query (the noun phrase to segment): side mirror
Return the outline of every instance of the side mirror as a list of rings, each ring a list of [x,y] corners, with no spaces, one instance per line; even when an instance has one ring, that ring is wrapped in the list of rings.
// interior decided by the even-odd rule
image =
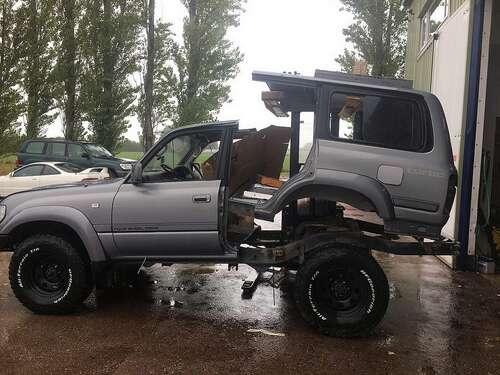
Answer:
[[[90,159],[90,155],[87,153],[83,153],[82,152],[81,157],[86,159]]]
[[[134,166],[131,173],[130,182],[135,185],[141,184],[142,182],[142,164],[139,162],[137,162]]]

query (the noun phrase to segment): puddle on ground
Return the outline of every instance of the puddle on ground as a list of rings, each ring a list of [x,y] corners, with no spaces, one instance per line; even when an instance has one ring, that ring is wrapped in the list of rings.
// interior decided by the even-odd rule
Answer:
[[[216,265],[199,265],[201,266],[193,265],[181,265],[176,271],[177,274],[181,276],[191,275],[210,274],[217,272],[218,272],[218,269],[214,266]]]
[[[390,300],[391,299],[395,299],[402,298],[402,295],[400,291],[394,282],[390,282],[389,285]]]

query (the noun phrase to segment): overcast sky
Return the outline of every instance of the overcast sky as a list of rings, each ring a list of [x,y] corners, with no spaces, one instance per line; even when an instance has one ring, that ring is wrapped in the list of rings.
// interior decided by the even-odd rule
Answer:
[[[295,71],[305,75],[313,75],[316,68],[331,70],[339,70],[334,60],[344,49],[345,43],[342,31],[352,20],[348,13],[339,11],[341,6],[338,0],[247,0],[239,28],[231,29],[228,36],[241,50],[245,57],[240,66],[240,73],[231,83],[231,102],[225,104],[219,116],[220,120],[240,119],[240,128],[261,128],[271,124],[280,125],[289,125],[289,119],[278,119],[266,110],[260,99],[261,91],[268,89],[264,83],[251,81],[252,70],[260,70],[276,72]],[[179,0],[157,0],[157,17],[173,24],[173,30],[180,39],[182,33],[182,23],[186,12]],[[129,139],[138,140],[139,124],[135,120],[126,135]],[[302,143],[306,142],[312,133],[307,131],[308,126],[305,126]],[[60,128],[56,134],[47,134],[53,136],[62,135]]]

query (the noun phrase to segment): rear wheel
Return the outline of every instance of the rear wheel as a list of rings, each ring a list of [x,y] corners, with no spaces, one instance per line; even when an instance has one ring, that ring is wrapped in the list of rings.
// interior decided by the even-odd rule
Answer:
[[[86,263],[71,244],[62,238],[50,235],[35,235],[22,242],[17,248],[11,260],[9,270],[10,283],[15,295],[23,305],[35,313],[48,314],[56,314],[69,313],[77,310],[88,296],[92,288],[91,277]]]
[[[386,312],[389,299],[389,287],[385,274],[374,258],[367,254],[356,250],[332,248],[318,251],[308,258],[298,271],[296,280],[294,293],[296,304],[302,315],[308,323],[317,328],[323,333],[330,336],[345,337],[363,336],[369,334],[380,321]]]

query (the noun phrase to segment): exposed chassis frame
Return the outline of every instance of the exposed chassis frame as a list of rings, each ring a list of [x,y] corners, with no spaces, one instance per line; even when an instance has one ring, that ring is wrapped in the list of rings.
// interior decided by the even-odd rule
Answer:
[[[341,231],[337,232],[325,232],[309,236],[302,239],[285,244],[267,248],[257,247],[240,247],[238,254],[238,262],[253,265],[283,266],[296,258],[299,264],[303,262],[306,255],[310,251],[333,247],[348,247],[353,250],[364,251],[376,250],[397,255],[458,255],[460,247],[456,242],[448,241],[440,241],[430,242],[418,241],[411,238],[390,239],[382,235],[360,231]],[[264,245],[277,240],[279,231],[266,231],[264,236],[254,243]]]

